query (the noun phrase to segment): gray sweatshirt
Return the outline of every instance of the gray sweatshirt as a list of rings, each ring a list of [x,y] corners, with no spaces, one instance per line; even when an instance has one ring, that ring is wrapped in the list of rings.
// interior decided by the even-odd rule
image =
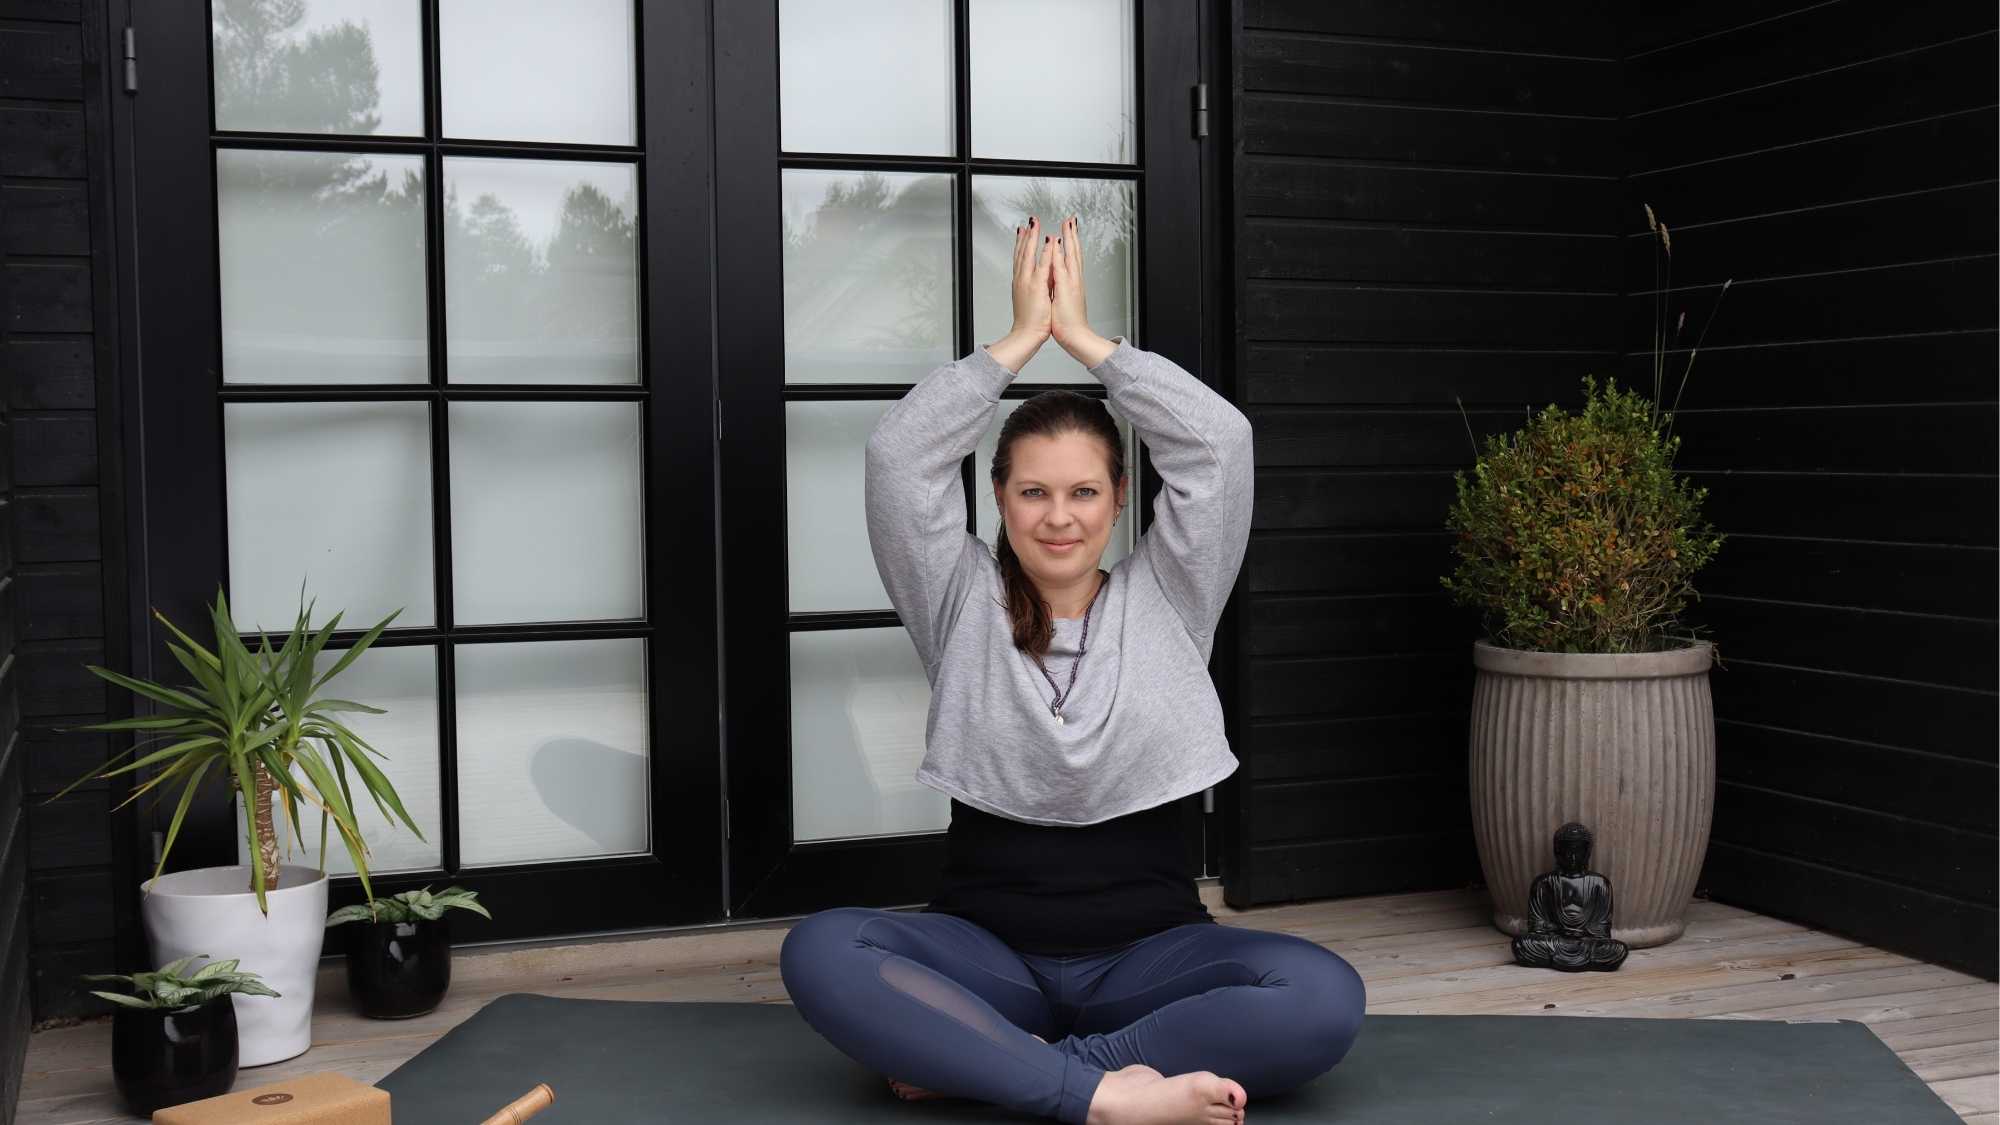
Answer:
[[[924,755],[915,779],[981,811],[1036,825],[1089,825],[1201,791],[1233,773],[1238,764],[1225,736],[1221,707],[1207,668],[1218,622],[1245,553],[1253,507],[1253,430],[1237,408],[1170,360],[1117,338],[1112,354],[1089,371],[1107,387],[1110,412],[1135,427],[1163,481],[1151,523],[1134,551],[1113,565],[1090,613],[1090,636],[1073,687],[1068,686],[1084,619],[1054,618],[1054,638],[1041,663],[1068,691],[1060,725],[1049,711],[1055,692],[1031,655],[1015,647],[998,560],[983,539],[968,532],[960,465],[990,428],[1002,392],[1016,375],[982,347],[931,372],[893,405],[870,434],[865,455],[865,519],[877,568],[932,685]]]

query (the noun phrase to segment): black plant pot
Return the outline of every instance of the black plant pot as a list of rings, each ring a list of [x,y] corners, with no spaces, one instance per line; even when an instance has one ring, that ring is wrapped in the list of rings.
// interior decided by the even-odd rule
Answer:
[[[433,921],[397,922],[348,922],[342,927],[349,930],[346,960],[349,991],[359,1011],[365,1016],[383,1019],[409,1018],[429,1013],[440,1004],[449,987],[451,945],[447,918]]]
[[[147,1116],[157,1109],[227,1093],[235,1082],[239,1057],[237,1024],[231,996],[224,994],[196,1007],[175,1011],[118,1007],[113,1012],[113,1069],[115,1085],[126,1106],[136,1115]]]

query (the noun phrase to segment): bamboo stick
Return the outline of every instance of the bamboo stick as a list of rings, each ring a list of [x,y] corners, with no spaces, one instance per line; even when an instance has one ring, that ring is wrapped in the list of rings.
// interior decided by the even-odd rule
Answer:
[[[553,1090],[545,1083],[538,1083],[534,1088],[487,1119],[482,1125],[518,1125],[547,1108],[554,1100]]]

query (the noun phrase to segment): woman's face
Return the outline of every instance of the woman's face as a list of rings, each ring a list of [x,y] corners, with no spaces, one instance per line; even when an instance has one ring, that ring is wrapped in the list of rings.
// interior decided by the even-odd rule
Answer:
[[[1099,439],[1073,430],[1055,437],[1028,434],[1014,440],[1009,481],[996,487],[996,500],[1009,540],[1029,577],[1044,585],[1071,582],[1097,569],[1125,496],[1124,481],[1113,489],[1107,452]]]

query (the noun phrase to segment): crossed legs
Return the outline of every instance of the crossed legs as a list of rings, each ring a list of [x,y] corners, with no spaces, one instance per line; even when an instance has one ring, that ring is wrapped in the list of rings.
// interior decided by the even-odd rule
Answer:
[[[1089,981],[1061,1002],[1076,1005],[1071,1028],[1057,1028],[1055,1009],[1026,961],[993,934],[952,915],[843,907],[819,912],[794,925],[780,949],[781,976],[800,1015],[835,1046],[870,1069],[942,1095],[967,1097],[1071,1123],[1083,1123],[1107,1073],[1130,1079],[1127,1067],[1171,1077],[1209,1071],[1253,1097],[1288,1090],[1326,1071],[1345,1054],[1359,1029],[1365,994],[1359,976],[1337,954],[1296,936],[1214,924],[1177,926],[1112,954],[1083,959]],[[1216,1093],[1218,1121],[1234,1116]]]

